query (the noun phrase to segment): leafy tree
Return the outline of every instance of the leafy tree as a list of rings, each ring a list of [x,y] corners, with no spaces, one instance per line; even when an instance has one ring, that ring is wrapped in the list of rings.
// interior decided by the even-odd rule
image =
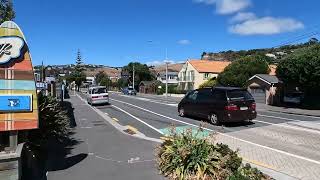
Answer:
[[[247,80],[251,77],[256,74],[268,74],[270,71],[267,61],[265,56],[257,55],[253,56],[248,56],[235,61],[225,68],[225,70],[219,75],[217,80],[219,84],[226,86],[241,87],[245,87]]]
[[[320,90],[320,44],[315,44],[315,45],[298,50],[293,53],[282,59],[278,65],[276,72],[277,76],[286,84],[290,84],[298,86],[303,91],[305,91],[306,95],[317,95]]]
[[[129,83],[132,84],[133,78],[133,66],[135,70],[135,75],[134,80],[135,78],[135,86],[138,86],[141,81],[149,81],[155,79],[155,78],[151,73],[147,65],[146,64],[142,64],[138,62],[132,62],[125,66],[124,65],[123,70],[130,73],[129,74],[130,78],[129,79]]]
[[[122,78],[118,79],[117,83],[117,87],[120,88],[126,87],[128,85],[128,81],[126,79]]]
[[[0,0],[0,23],[3,23],[5,21],[9,21],[14,19],[15,17],[15,12],[13,8],[13,4],[11,0]]]
[[[111,81],[107,74],[105,72],[101,71],[98,73],[97,73],[95,77],[96,79],[97,84],[100,84],[98,85],[109,87],[111,85]]]

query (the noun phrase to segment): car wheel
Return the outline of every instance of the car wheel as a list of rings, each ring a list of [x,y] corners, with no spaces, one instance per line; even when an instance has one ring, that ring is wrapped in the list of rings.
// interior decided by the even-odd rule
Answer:
[[[209,115],[208,118],[211,124],[215,125],[219,125],[220,123],[218,117],[215,113],[213,113]]]
[[[178,113],[179,111],[179,116],[184,117],[185,115],[185,111],[183,107],[180,107]]]

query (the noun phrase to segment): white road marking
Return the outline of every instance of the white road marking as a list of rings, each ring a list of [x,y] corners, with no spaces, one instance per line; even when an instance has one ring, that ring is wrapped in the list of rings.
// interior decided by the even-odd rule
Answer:
[[[114,105],[110,105],[113,107],[119,110],[133,118],[138,121],[144,124],[152,129],[156,131],[162,135],[163,135],[163,132],[162,132],[158,129],[145,122],[139,118],[122,109]]]
[[[320,119],[320,117],[309,115],[311,116],[306,115],[294,114],[290,113],[286,113],[274,111],[266,111],[264,112],[270,113],[279,114],[283,114],[291,116],[296,116],[305,117],[309,118]]]
[[[213,132],[215,132],[221,135],[237,140],[253,145],[266,149],[273,151],[290,156],[296,158],[300,159],[313,163],[320,165],[320,161],[315,160],[298,155],[294,154],[281,150],[273,148],[263,145],[252,142],[242,139],[226,134],[212,130],[213,129],[204,128],[203,129]],[[111,100],[125,104],[142,110],[159,116],[162,117],[178,122],[192,126],[197,127],[199,126],[189,123],[185,122],[169,117],[152,111],[135,105],[123,101],[112,99]]]
[[[173,106],[177,107],[179,105],[176,103],[165,103],[157,101],[150,99],[139,97],[134,97],[122,95],[118,95],[120,96],[130,98],[144,101],[151,102],[164,105]]]
[[[267,121],[255,120],[251,120],[254,122],[264,123],[265,124],[277,126],[281,127],[288,128],[296,130],[305,131],[307,132],[320,134],[320,131],[306,128],[302,127],[298,127],[293,125],[290,125],[286,123],[287,124],[279,123],[281,124],[266,122]],[[299,122],[303,122],[301,121],[296,121]]]
[[[275,118],[278,119],[288,120],[292,121],[301,122],[301,120],[299,120],[288,118],[280,117],[276,116],[272,116],[259,114],[257,115],[259,116],[271,118]]]
[[[292,125],[286,124],[287,125],[282,124],[272,123],[264,121],[258,120],[253,120],[253,121],[262,123],[266,124],[273,125],[281,127],[284,127],[297,130],[305,131],[313,133],[317,133],[320,134],[320,131],[308,129],[309,128],[297,127]],[[155,101],[145,98],[136,97],[132,97],[128,96],[120,95],[121,96],[136,99],[144,101],[152,102],[154,103],[166,105],[176,107],[179,105],[177,104],[171,104],[163,103]],[[257,115],[259,116],[273,118],[288,120],[298,122],[304,122],[300,120],[298,120],[287,118],[280,117],[274,116],[270,116],[259,114]]]

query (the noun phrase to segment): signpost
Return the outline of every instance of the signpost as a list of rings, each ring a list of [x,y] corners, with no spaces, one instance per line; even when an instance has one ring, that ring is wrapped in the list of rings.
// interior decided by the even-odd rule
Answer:
[[[30,53],[24,36],[18,25],[11,21],[7,21],[0,25],[0,131],[14,131],[38,128],[38,107],[36,89],[33,70]]]
[[[3,156],[0,161],[1,164],[8,164],[9,169],[6,169],[7,179],[20,179],[21,173],[20,161],[22,144],[18,144],[18,130],[25,130],[34,129],[38,128],[38,104],[36,86],[30,52],[24,36],[18,25],[11,21],[6,21],[0,25],[0,137],[0,144],[6,147]],[[9,147],[5,142],[4,138],[9,138]],[[4,170],[0,169],[0,173]]]

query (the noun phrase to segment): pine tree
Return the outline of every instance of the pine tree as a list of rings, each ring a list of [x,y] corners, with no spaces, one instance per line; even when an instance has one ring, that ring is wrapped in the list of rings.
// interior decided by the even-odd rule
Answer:
[[[79,49],[78,49],[76,61],[75,68],[76,72],[81,73],[83,71],[84,71],[83,63],[81,54]]]
[[[9,21],[14,19],[15,17],[15,12],[13,8],[13,5],[12,0],[0,0],[0,23],[3,23],[5,21]]]
[[[69,81],[74,81],[77,87],[78,92],[80,89],[81,84],[82,86],[82,81],[83,83],[86,79],[86,76],[84,72],[82,72],[86,69],[83,67],[83,63],[81,55],[80,50],[78,50],[77,55],[75,67],[74,71],[71,73],[69,77],[68,76]]]

